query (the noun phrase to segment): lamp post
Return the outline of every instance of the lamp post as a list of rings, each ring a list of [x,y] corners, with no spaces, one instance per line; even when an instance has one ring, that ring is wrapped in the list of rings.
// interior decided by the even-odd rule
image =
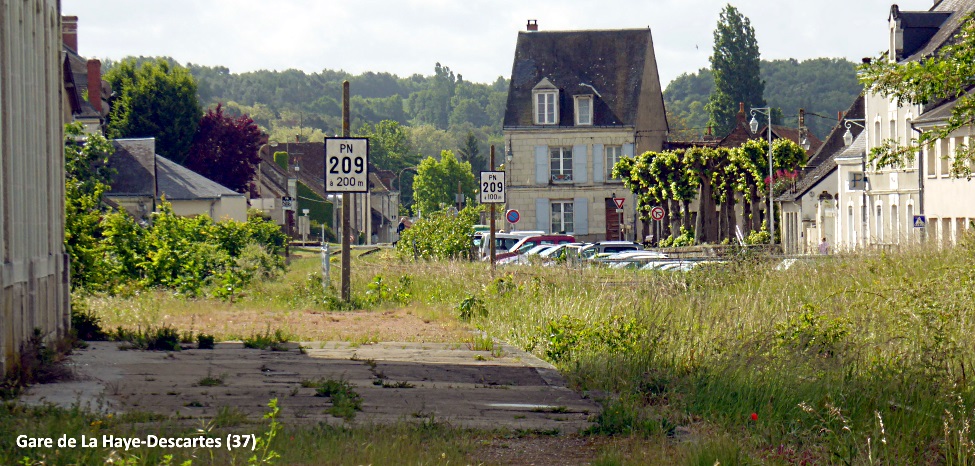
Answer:
[[[774,223],[773,187],[774,175],[771,133],[771,107],[762,107],[758,108],[751,108],[750,111],[752,118],[749,123],[750,128],[752,133],[757,133],[759,124],[755,116],[758,113],[767,116],[768,120],[767,135],[768,144],[769,170],[769,222],[770,244],[774,246]]]

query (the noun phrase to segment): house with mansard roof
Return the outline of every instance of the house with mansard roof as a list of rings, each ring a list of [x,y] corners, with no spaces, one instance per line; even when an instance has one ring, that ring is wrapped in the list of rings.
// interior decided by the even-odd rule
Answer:
[[[528,30],[519,33],[513,63],[503,127],[506,148],[507,208],[518,210],[522,217],[516,228],[570,233],[580,240],[642,239],[649,229],[644,225],[639,225],[635,197],[611,171],[619,157],[662,149],[668,129],[650,29],[555,31],[539,31],[537,22],[529,21]],[[625,199],[622,213],[617,212],[613,197]]]

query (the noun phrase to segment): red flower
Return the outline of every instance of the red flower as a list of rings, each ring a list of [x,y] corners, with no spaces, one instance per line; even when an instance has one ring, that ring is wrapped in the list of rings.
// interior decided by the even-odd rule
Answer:
[[[752,421],[756,421],[758,420],[758,416],[757,413],[752,412],[750,416]]]

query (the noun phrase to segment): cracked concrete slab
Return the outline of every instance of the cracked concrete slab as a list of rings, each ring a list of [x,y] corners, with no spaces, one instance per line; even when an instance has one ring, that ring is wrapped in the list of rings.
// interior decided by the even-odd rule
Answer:
[[[500,344],[492,351],[476,351],[463,344],[387,342],[358,346],[342,342],[305,342],[286,351],[250,350],[237,343],[221,343],[213,350],[191,349],[169,353],[118,349],[118,343],[96,342],[72,355],[68,362],[77,375],[77,380],[31,387],[21,400],[26,403],[52,403],[68,406],[75,404],[109,412],[142,411],[193,418],[214,416],[222,411],[237,411],[257,420],[265,411],[268,400],[277,396],[283,421],[346,423],[326,412],[331,406],[329,399],[315,396],[315,388],[302,386],[303,381],[332,379],[348,381],[362,398],[362,409],[352,422],[358,424],[437,420],[459,427],[494,429],[501,428],[547,431],[576,432],[591,425],[589,418],[599,410],[599,405],[567,388],[564,379],[551,365],[515,347]]]

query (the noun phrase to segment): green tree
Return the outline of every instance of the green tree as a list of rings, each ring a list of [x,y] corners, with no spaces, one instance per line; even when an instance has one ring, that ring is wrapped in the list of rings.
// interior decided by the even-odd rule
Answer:
[[[901,167],[913,162],[920,148],[928,147],[938,140],[947,138],[957,130],[975,125],[975,94],[970,92],[975,82],[972,71],[975,67],[975,13],[971,13],[961,21],[962,27],[949,43],[933,55],[920,60],[896,63],[883,56],[859,67],[859,77],[868,92],[880,94],[898,102],[920,105],[938,104],[955,101],[950,115],[942,126],[924,133],[906,145],[900,145],[894,140],[887,140],[882,145],[871,150],[870,159],[878,169],[886,167]],[[972,176],[972,166],[975,162],[975,144],[958,144],[955,151],[951,171],[952,177],[964,177],[970,180]]]
[[[197,84],[187,69],[161,58],[139,64],[137,59],[129,58],[111,67],[104,76],[114,90],[114,96],[110,101],[111,108],[108,118],[108,135],[113,138],[132,137],[154,137],[156,141],[156,153],[182,164],[186,157],[203,112],[197,98]]]
[[[760,77],[760,55],[753,28],[748,18],[741,15],[737,9],[729,4],[721,12],[717,26],[714,32],[714,48],[710,60],[714,81],[714,88],[708,104],[711,124],[716,135],[729,134],[734,124],[739,102],[744,102],[746,108],[766,106],[763,96],[765,83]]]
[[[433,212],[414,222],[410,228],[404,230],[400,239],[397,244],[397,251],[402,258],[409,258],[416,257],[426,259],[473,259],[473,246],[471,235],[473,225],[479,220],[483,205],[472,205],[463,209],[456,215],[446,209]]]
[[[413,182],[414,196],[414,212],[423,215],[434,212],[455,204],[455,196],[458,191],[458,183],[461,192],[469,202],[475,198],[477,191],[477,184],[469,162],[459,162],[452,151],[444,150],[439,161],[431,157],[423,160],[419,165]]]
[[[470,163],[473,171],[477,173],[488,169],[488,159],[485,155],[481,153],[479,142],[473,131],[468,131],[466,137],[464,137],[462,146],[457,149],[460,156],[460,160]]]
[[[382,169],[397,172],[408,167],[415,166],[420,161],[421,157],[414,148],[410,138],[408,128],[393,120],[383,120],[375,125],[365,124],[355,133],[356,136],[369,138],[369,152],[371,163]]]

